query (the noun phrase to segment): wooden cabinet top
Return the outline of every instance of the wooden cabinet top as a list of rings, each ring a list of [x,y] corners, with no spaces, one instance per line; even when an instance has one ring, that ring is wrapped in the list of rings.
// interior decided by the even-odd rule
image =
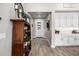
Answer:
[[[22,19],[11,19],[11,21],[16,22],[20,21],[18,22],[24,22],[26,20]]]

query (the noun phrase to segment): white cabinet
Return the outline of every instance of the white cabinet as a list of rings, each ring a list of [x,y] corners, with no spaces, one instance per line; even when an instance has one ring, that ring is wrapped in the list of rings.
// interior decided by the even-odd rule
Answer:
[[[64,13],[61,13],[60,17],[61,16],[60,20],[60,24],[61,26],[59,27],[66,27],[66,15]]]
[[[72,16],[73,26],[74,27],[78,27],[78,13],[74,13]]]
[[[59,34],[60,35],[55,35],[55,46],[77,46],[75,45],[79,46],[79,35],[74,35],[76,34],[72,35],[74,34],[69,35],[65,35]]]
[[[79,45],[79,36],[75,36],[75,40],[74,38],[75,42],[76,43],[74,44]]]
[[[57,12],[55,13],[55,29],[60,31],[60,32],[62,32],[62,30],[71,30],[72,31],[74,29],[74,30],[77,29],[78,30],[79,27],[79,19],[78,19],[79,18],[79,13],[78,12]],[[72,34],[72,33],[69,33],[69,34],[57,34],[55,35],[55,44],[56,46],[75,46],[75,45],[79,45],[79,35],[78,34]],[[65,32],[68,32],[68,31],[65,31]],[[70,31],[69,31],[70,32]]]
[[[55,46],[61,46],[62,45],[61,36],[58,34],[56,34],[55,37]]]
[[[64,35],[64,37],[62,34],[63,38],[61,36],[62,40],[63,46],[67,46],[68,44],[68,38],[69,40],[68,36]]]
[[[60,27],[60,15],[61,14],[57,13],[55,15],[55,27]]]
[[[72,18],[72,15],[74,14],[70,13],[66,13],[66,27],[72,27],[73,23],[72,20],[73,22]]]
[[[76,12],[63,12],[61,13],[60,11],[59,13],[55,13],[55,25],[56,29],[58,27],[63,27],[61,28],[65,27],[67,28],[74,27],[72,28],[77,27],[78,27],[78,13]]]
[[[69,40],[68,45],[70,46],[77,45],[75,43],[75,39],[74,41],[75,37],[71,35],[72,36],[69,36],[68,42]]]
[[[55,35],[55,46],[67,46],[69,44],[67,43],[68,37],[60,34],[61,35]]]

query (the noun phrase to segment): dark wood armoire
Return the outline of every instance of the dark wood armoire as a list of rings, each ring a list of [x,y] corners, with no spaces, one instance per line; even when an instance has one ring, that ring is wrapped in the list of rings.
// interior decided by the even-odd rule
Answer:
[[[22,19],[11,19],[11,20],[13,24],[12,39],[12,56],[22,56],[24,52],[23,46],[24,42],[23,44],[24,40],[23,42],[24,38],[24,20]]]

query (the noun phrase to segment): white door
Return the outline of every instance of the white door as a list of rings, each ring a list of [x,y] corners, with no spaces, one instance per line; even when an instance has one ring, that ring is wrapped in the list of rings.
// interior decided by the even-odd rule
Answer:
[[[36,19],[35,22],[35,37],[45,37],[45,32],[44,23],[44,19]]]

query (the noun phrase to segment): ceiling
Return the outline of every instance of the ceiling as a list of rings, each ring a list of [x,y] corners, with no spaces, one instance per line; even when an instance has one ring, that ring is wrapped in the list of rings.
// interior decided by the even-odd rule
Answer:
[[[49,14],[52,12],[29,12],[29,14],[33,17],[31,18],[38,19],[45,19],[48,15]]]

